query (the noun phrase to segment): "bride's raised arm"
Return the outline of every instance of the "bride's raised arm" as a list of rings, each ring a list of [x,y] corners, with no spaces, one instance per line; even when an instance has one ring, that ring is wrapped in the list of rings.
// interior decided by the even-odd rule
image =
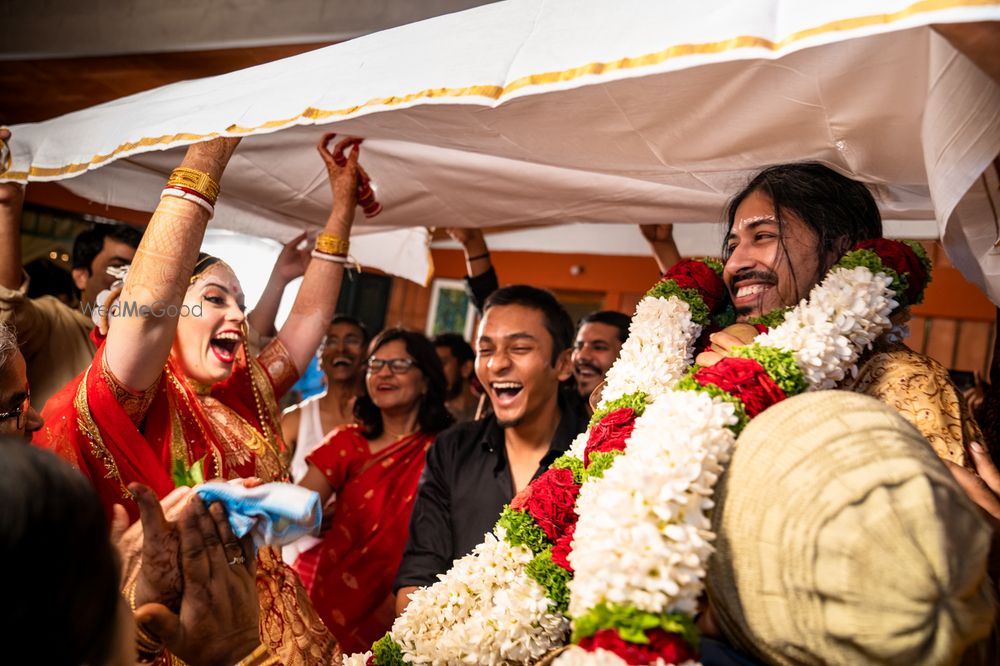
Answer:
[[[218,138],[190,146],[179,168],[173,172],[169,183],[171,196],[163,196],[151,219],[126,278],[113,324],[109,327],[104,356],[108,369],[125,386],[136,391],[142,391],[154,384],[162,372],[174,339],[179,314],[211,213],[222,174],[240,138]]]
[[[333,134],[328,134],[321,140],[318,149],[326,165],[333,196],[333,207],[324,230],[317,239],[313,258],[308,267],[289,316],[277,335],[289,353],[299,372],[303,371],[315,353],[334,314],[346,263],[350,230],[356,210],[359,179],[363,171],[358,164],[359,139],[344,139],[338,145],[332,155],[326,147]],[[340,155],[352,143],[353,147],[341,165],[333,155]]]

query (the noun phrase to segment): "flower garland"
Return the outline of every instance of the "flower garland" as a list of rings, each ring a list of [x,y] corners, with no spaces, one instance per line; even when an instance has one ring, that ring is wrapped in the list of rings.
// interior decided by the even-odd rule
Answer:
[[[581,488],[607,468],[624,445],[627,432],[611,437],[614,418],[578,437],[567,454],[559,458],[504,510],[493,532],[471,553],[458,561],[435,585],[415,591],[406,610],[369,654],[346,656],[344,664],[369,663],[388,666],[405,663],[466,664],[530,663],[566,641],[569,627],[568,617],[570,568],[567,559],[576,518],[575,503]],[[608,413],[639,415],[653,396],[661,396],[682,377],[692,359],[695,343],[709,319],[710,306],[717,307],[726,293],[720,277],[721,266],[712,267],[700,262],[684,262],[639,303],[620,359],[609,373],[604,399],[592,424]],[[597,436],[603,444],[587,453],[588,442]]]
[[[573,646],[558,658],[556,664],[688,664],[697,655],[697,634],[692,617],[703,588],[706,562],[712,551],[709,516],[713,490],[738,434],[748,420],[776,402],[807,389],[829,388],[854,371],[861,352],[891,327],[890,313],[920,299],[930,272],[923,250],[882,239],[861,244],[843,257],[801,303],[787,312],[783,321],[711,367],[688,369],[696,340],[726,303],[719,263],[682,261],[640,302],[618,361],[608,374],[604,396],[585,434],[505,510],[491,535],[432,586],[415,593],[409,607],[370,654],[345,656],[344,664],[461,663],[529,663],[563,642],[571,616]]]

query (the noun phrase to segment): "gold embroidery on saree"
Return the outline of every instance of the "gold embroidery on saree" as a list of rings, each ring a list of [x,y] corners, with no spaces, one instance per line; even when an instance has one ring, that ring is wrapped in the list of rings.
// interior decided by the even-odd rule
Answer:
[[[118,483],[122,492],[122,499],[131,499],[131,495],[122,482],[121,476],[114,458],[104,443],[99,430],[91,415],[87,399],[87,386],[90,369],[88,368],[79,386],[74,399],[74,404],[77,414],[77,424],[81,431],[86,434],[91,444],[91,451],[94,456],[105,468],[107,472],[104,478],[109,479],[115,479]]]

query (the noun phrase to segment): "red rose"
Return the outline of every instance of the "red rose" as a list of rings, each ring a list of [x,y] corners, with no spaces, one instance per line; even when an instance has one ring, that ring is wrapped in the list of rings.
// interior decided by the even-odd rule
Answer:
[[[666,632],[661,629],[654,629],[645,633],[650,643],[644,644],[633,643],[623,640],[615,629],[604,629],[580,641],[579,646],[592,652],[599,648],[612,652],[628,664],[639,664],[643,665],[653,663],[662,658],[666,663],[679,664],[696,657],[695,651],[680,635]]]
[[[743,402],[748,417],[752,418],[772,405],[784,399],[786,395],[758,362],[752,359],[725,357],[713,366],[699,369],[692,377],[701,385],[714,385],[738,398]]]
[[[591,429],[584,455],[584,466],[590,466],[590,455],[595,452],[623,451],[626,447],[625,441],[631,434],[634,427],[635,413],[632,408],[620,408],[608,413]]]
[[[907,276],[908,285],[906,293],[900,295],[903,305],[916,303],[928,280],[928,275],[917,253],[905,243],[888,239],[881,238],[860,241],[852,249],[865,249],[875,252],[886,267],[891,269],[898,274]]]
[[[572,471],[568,469],[549,469],[530,484],[531,491],[524,501],[524,510],[528,512],[550,540],[555,542],[577,518],[574,512],[575,501],[581,487],[574,482]]]
[[[693,288],[699,292],[710,312],[714,312],[726,296],[727,292],[723,281],[713,269],[701,261],[693,260],[681,260],[664,273],[663,279],[673,280],[682,288]]]
[[[573,569],[568,560],[568,556],[572,550],[572,541],[575,531],[576,523],[571,523],[561,537],[555,542],[552,552],[552,561],[557,565],[572,573]]]

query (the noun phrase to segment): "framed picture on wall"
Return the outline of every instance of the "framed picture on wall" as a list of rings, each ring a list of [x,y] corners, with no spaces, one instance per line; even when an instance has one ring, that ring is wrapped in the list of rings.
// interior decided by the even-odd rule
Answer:
[[[432,284],[432,290],[426,329],[426,333],[429,337],[448,332],[456,332],[462,334],[467,341],[471,339],[476,316],[476,312],[465,290],[465,286],[463,280],[447,279],[435,279]]]

